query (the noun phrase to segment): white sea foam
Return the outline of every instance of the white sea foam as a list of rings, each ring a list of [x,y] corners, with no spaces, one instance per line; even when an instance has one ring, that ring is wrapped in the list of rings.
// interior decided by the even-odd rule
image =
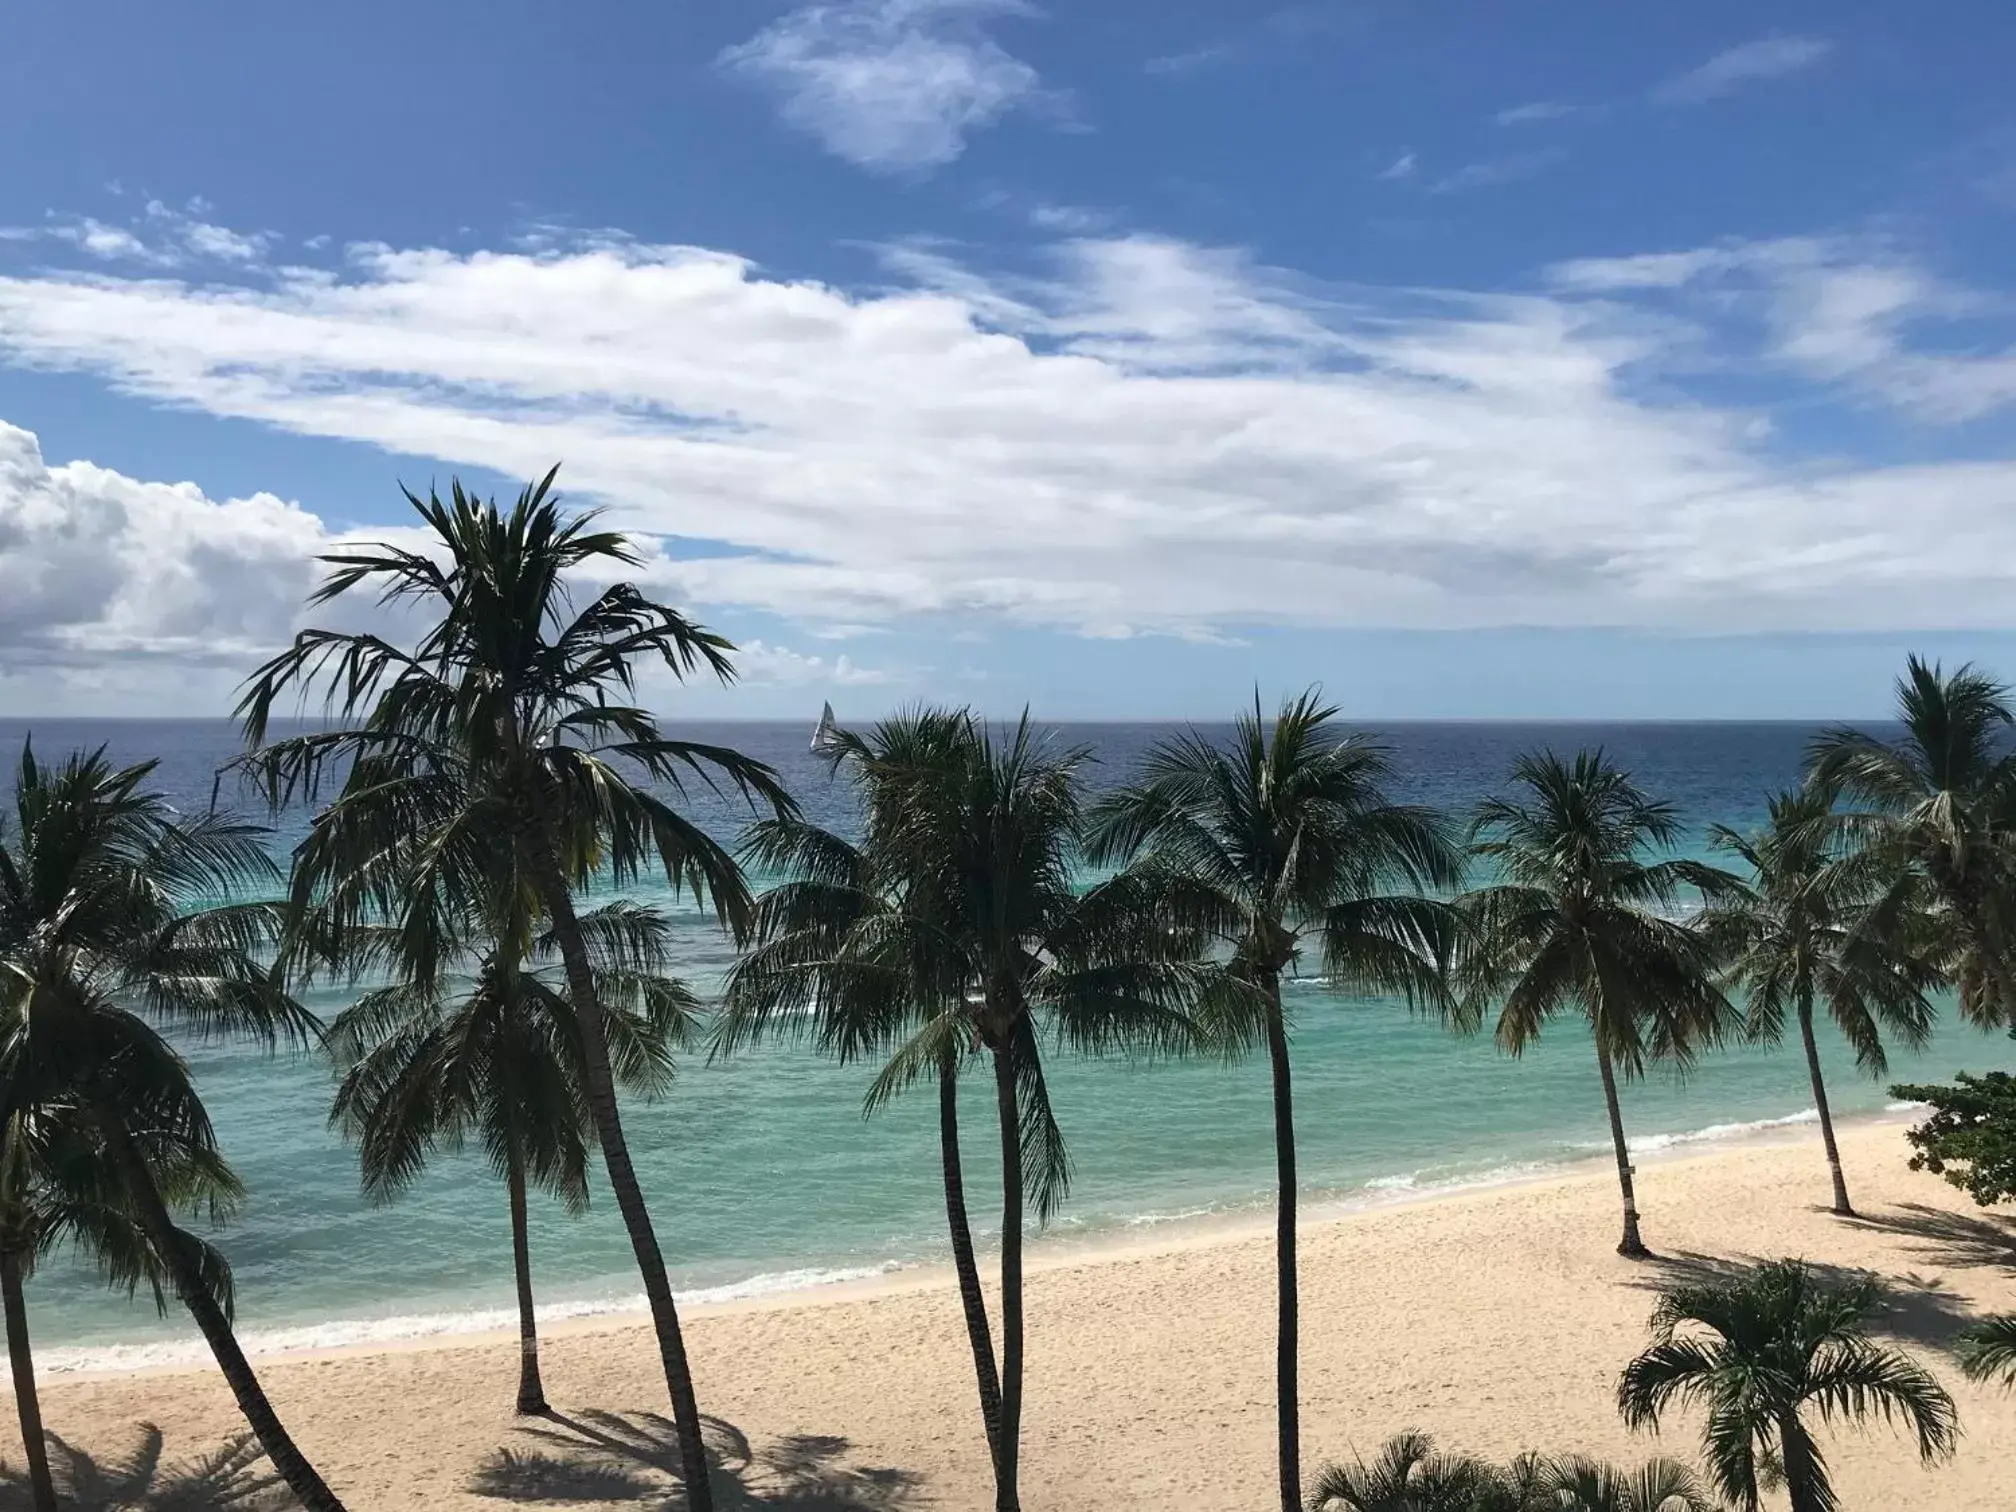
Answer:
[[[344,1319],[240,1334],[239,1342],[249,1355],[266,1356],[517,1329],[516,1307],[421,1313],[366,1319]],[[207,1346],[199,1339],[179,1338],[148,1343],[38,1350],[37,1365],[42,1372],[125,1371],[202,1362],[210,1357]],[[832,1269],[805,1268],[763,1273],[721,1285],[681,1290],[679,1300],[683,1306],[747,1300],[873,1277],[904,1269],[906,1262],[892,1261],[874,1266]],[[542,1304],[535,1311],[541,1324],[638,1312],[647,1308],[642,1292]]]

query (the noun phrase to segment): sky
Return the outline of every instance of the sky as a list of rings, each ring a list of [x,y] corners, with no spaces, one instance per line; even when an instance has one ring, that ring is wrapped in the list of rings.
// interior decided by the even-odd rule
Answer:
[[[368,605],[305,611],[319,555],[352,540],[414,540],[404,490],[463,483],[504,499],[558,462],[564,497],[633,533],[650,590],[738,643],[736,687],[648,685],[654,704],[698,716],[861,718],[926,698],[1063,718],[1212,718],[1315,682],[1361,718],[1862,717],[1883,712],[1907,651],[2016,672],[2016,16],[2005,0],[1941,4],[1386,0],[1078,0],[683,0],[677,4],[355,0],[343,7],[81,1],[16,9],[0,61],[0,714],[223,714],[242,676],[304,623],[369,623]]]

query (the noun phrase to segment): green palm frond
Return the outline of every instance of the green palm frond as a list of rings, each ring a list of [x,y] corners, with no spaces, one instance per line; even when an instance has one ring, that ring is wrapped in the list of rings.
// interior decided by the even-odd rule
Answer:
[[[2009,1386],[2016,1386],[2016,1315],[2006,1314],[1993,1317],[1967,1331],[1962,1340],[1962,1364],[1969,1378],[1978,1381],[1996,1381]]]

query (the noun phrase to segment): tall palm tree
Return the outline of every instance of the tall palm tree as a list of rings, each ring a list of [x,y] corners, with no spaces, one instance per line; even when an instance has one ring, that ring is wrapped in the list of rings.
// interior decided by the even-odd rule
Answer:
[[[1980,1027],[2016,1027],[2016,752],[2011,749],[2016,718],[2006,687],[1966,665],[1949,675],[1913,656],[1897,686],[1898,715],[1905,738],[1892,744],[1851,728],[1834,728],[1817,739],[1809,753],[1809,779],[1864,806],[1838,821],[1847,834],[1898,873],[1917,871],[1930,886],[1940,959],[1955,987],[1963,1016]]]
[[[0,1131],[0,1312],[4,1312],[12,1378],[27,1463],[26,1483],[36,1512],[51,1512],[57,1506],[34,1369],[24,1286],[42,1256],[67,1242],[96,1262],[107,1283],[131,1294],[146,1282],[161,1312],[167,1312],[167,1268],[136,1220],[119,1168],[109,1161],[83,1107],[45,1104],[10,1116]],[[241,1192],[234,1175],[215,1152],[191,1143],[176,1129],[139,1128],[133,1132],[169,1202],[221,1214],[234,1206]],[[183,1232],[182,1239],[196,1254],[214,1292],[229,1297],[230,1269],[222,1256],[198,1237]]]
[[[1753,872],[1749,883],[1724,888],[1701,922],[1726,964],[1725,981],[1746,995],[1746,1037],[1773,1045],[1781,1041],[1788,1013],[1797,1021],[1832,1179],[1835,1213],[1852,1216],[1814,1033],[1815,1008],[1822,1004],[1853,1048],[1859,1068],[1874,1078],[1886,1073],[1885,1030],[1915,1049],[1928,1039],[1935,1013],[1927,995],[1939,979],[1907,938],[1918,918],[1908,880],[1888,875],[1867,850],[1841,853],[1827,830],[1833,795],[1811,786],[1772,797],[1767,828],[1748,837],[1720,824],[1710,831],[1715,848],[1741,859]]]
[[[1881,1307],[1880,1291],[1872,1277],[1829,1286],[1800,1259],[1765,1262],[1732,1279],[1665,1290],[1651,1319],[1652,1345],[1625,1368],[1617,1390],[1619,1410],[1632,1429],[1657,1428],[1661,1414],[1678,1402],[1705,1407],[1704,1451],[1715,1487],[1742,1512],[1759,1512],[1762,1490],[1782,1483],[1794,1512],[1834,1512],[1836,1501],[1823,1454],[1803,1415],[1816,1410],[1822,1419],[1901,1421],[1913,1434],[1922,1460],[1929,1464],[1951,1453],[1959,1434],[1954,1404],[1935,1378],[1906,1353],[1871,1342],[1865,1328]]]
[[[101,750],[46,768],[25,745],[17,774],[12,831],[0,835],[0,1124],[25,1139],[36,1126],[90,1138],[101,1165],[96,1190],[112,1194],[204,1336],[248,1423],[276,1469],[307,1512],[340,1512],[341,1504],[287,1434],[232,1331],[230,1295],[212,1249],[195,1241],[172,1220],[170,1201],[204,1194],[163,1180],[178,1162],[200,1161],[217,1182],[224,1174],[208,1115],[185,1062],[161,1032],[305,1043],[317,1026],[254,957],[272,939],[278,911],[267,903],[189,903],[248,895],[279,884],[257,829],[211,813],[184,818],[147,785],[154,763],[114,769]]]
[[[1962,1338],[1961,1363],[1968,1378],[1978,1381],[1998,1381],[2006,1386],[2016,1387],[2016,1314],[2004,1314],[1989,1318],[1967,1331]]]
[[[731,680],[730,644],[623,581],[602,589],[576,608],[570,578],[632,568],[642,560],[621,535],[591,529],[593,515],[564,516],[546,475],[504,512],[453,485],[449,501],[406,494],[430,539],[431,554],[382,543],[332,554],[315,605],[362,589],[421,625],[409,649],[377,633],[310,628],[251,677],[238,707],[249,749],[239,762],[275,805],[317,796],[342,773],[336,796],[294,858],[294,906],[347,924],[385,921],[411,942],[403,975],[430,976],[429,941],[445,937],[431,913],[480,891],[498,843],[508,843],[551,926],[582,1035],[586,1099],[648,1301],[681,1449],[683,1482],[691,1512],[712,1512],[712,1495],[692,1377],[670,1281],[621,1125],[604,1010],[573,894],[594,875],[624,887],[655,866],[739,933],[751,899],[733,855],[672,804],[689,779],[728,787],[783,814],[793,805],[769,767],[727,747],[669,738],[635,698],[637,672],[655,665],[679,680],[702,671]],[[306,699],[315,688],[343,728],[267,742],[273,709],[289,694]]]
[[[781,894],[774,919],[779,928],[738,975],[724,1012],[731,1041],[746,1039],[793,1005],[813,1006],[812,1031],[838,1054],[889,1053],[867,1097],[871,1108],[922,1078],[940,1088],[941,1133],[955,1246],[962,1243],[963,1197],[957,1175],[954,1077],[970,1055],[984,1060],[993,1073],[1002,1180],[999,1394],[993,1447],[997,1509],[1017,1508],[1024,1349],[1022,1250],[1027,1209],[1046,1221],[1066,1194],[1070,1157],[1050,1102],[1041,1045],[1044,1030],[1079,1052],[1183,1052],[1197,1045],[1190,1009],[1221,976],[1196,958],[1197,937],[1141,912],[1138,895],[1123,881],[1077,892],[1073,880],[1084,751],[1052,749],[1026,719],[998,739],[964,710],[929,712],[860,735],[841,733],[838,759],[858,773],[864,789],[864,840],[851,861],[834,837],[773,835],[776,855],[797,857],[800,888]],[[975,1279],[969,1291],[969,1326],[986,1327]],[[975,1358],[985,1404],[988,1352],[975,1337]],[[812,894],[837,880],[846,896]]]
[[[1281,1512],[1300,1509],[1295,1143],[1288,1021],[1281,985],[1313,941],[1325,975],[1343,987],[1404,996],[1412,1004],[1441,1004],[1451,911],[1422,890],[1452,888],[1461,877],[1461,855],[1442,817],[1427,808],[1395,802],[1388,791],[1395,772],[1388,751],[1374,739],[1337,732],[1336,711],[1311,692],[1285,703],[1270,727],[1256,707],[1240,715],[1226,745],[1194,731],[1154,747],[1134,781],[1101,800],[1090,815],[1088,852],[1095,861],[1132,863],[1122,877],[1154,902],[1157,914],[1215,939],[1250,992],[1226,999],[1216,1025],[1226,1046],[1264,1044],[1270,1065],[1277,1174],[1277,1449]]]
[[[558,949],[550,934],[533,936],[533,913],[518,887],[489,915],[488,953],[439,978],[393,982],[366,993],[329,1026],[329,1048],[343,1072],[330,1120],[357,1142],[366,1195],[384,1202],[404,1193],[436,1151],[456,1151],[473,1134],[507,1191],[522,1363],[515,1409],[526,1416],[548,1411],[541,1378],[529,1250],[527,1192],[536,1185],[576,1212],[586,1209],[588,1143],[592,1136],[579,1022],[563,980],[551,980]],[[594,969],[613,1074],[618,1084],[650,1096],[671,1080],[673,1048],[688,1040],[697,1001],[683,985],[661,973],[669,954],[669,925],[655,910],[618,902],[583,914],[579,921]]]
[[[1520,1056],[1552,1018],[1573,1011],[1591,1028],[1624,1206],[1620,1256],[1646,1258],[1618,1092],[1618,1078],[1637,1079],[1656,1058],[1686,1069],[1702,1047],[1717,1043],[1739,1018],[1715,982],[1712,943],[1699,931],[1671,917],[1688,890],[1716,897],[1735,882],[1724,870],[1682,859],[1652,859],[1680,839],[1680,822],[1671,804],[1649,797],[1599,751],[1583,751],[1570,763],[1550,752],[1523,755],[1512,769],[1518,797],[1493,797],[1480,804],[1472,824],[1472,853],[1499,877],[1462,900],[1467,920],[1463,1016],[1466,1025],[1479,1025],[1490,1002],[1499,1004],[1495,1040],[1506,1053]]]

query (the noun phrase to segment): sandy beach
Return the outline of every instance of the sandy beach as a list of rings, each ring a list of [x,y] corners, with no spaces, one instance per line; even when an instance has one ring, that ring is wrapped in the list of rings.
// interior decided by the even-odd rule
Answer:
[[[1616,1372],[1640,1345],[1657,1283],[1782,1254],[1885,1276],[1895,1291],[1888,1330],[1932,1365],[1955,1393],[1966,1435],[1956,1461],[1928,1472],[1888,1430],[1837,1438],[1830,1450],[1846,1507],[1981,1512],[2008,1507],[2007,1458],[2016,1433],[2016,1395],[1968,1386],[1946,1353],[1954,1331],[1981,1312],[2016,1309],[2016,1222],[1974,1208],[1964,1194],[1906,1168],[1902,1124],[1892,1119],[1845,1129],[1842,1148],[1862,1220],[1834,1218],[1814,1131],[1644,1163],[1639,1187],[1654,1264],[1617,1259],[1615,1172],[1598,1163],[1561,1177],[1312,1219],[1302,1242],[1303,1416],[1307,1464],[1374,1449],[1392,1431],[1419,1426],[1452,1447],[1502,1456],[1530,1446],[1636,1459],[1661,1450],[1693,1458],[1693,1423],[1674,1425],[1662,1443],[1626,1434],[1610,1403]],[[1121,1247],[1039,1249],[1030,1280],[1024,1500],[1031,1509],[1234,1509],[1266,1505],[1271,1494],[1271,1245],[1261,1232],[1222,1228],[1165,1233]],[[551,1331],[543,1353],[555,1420],[520,1422],[509,1412],[517,1358],[512,1338],[450,1338],[399,1349],[261,1360],[262,1377],[298,1440],[354,1509],[663,1506],[672,1493],[670,1430],[648,1332],[632,1320],[599,1319]],[[700,1393],[741,1504],[810,1509],[980,1507],[991,1501],[972,1379],[955,1298],[944,1275],[921,1273],[839,1291],[695,1310],[687,1324]],[[131,1448],[144,1421],[164,1430],[170,1460],[206,1453],[241,1427],[221,1379],[205,1369],[47,1379],[43,1402],[48,1424],[79,1449],[104,1457]],[[18,1466],[19,1440],[9,1412],[0,1449]]]

